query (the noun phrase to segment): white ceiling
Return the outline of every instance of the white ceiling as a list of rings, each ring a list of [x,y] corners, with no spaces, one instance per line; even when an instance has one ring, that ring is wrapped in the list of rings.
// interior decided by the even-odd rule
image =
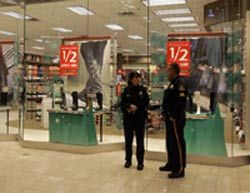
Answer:
[[[49,44],[35,42],[34,39],[38,39],[41,35],[52,36],[59,36],[70,37],[86,35],[93,36],[116,35],[120,47],[119,50],[128,49],[132,50],[136,53],[146,53],[147,33],[147,21],[145,18],[147,15],[147,9],[140,0],[89,0],[89,9],[94,12],[95,16],[89,16],[89,32],[87,32],[87,28],[88,24],[87,20],[87,16],[80,16],[70,11],[65,7],[79,5],[87,7],[87,0],[66,0],[68,1],[63,1],[48,3],[27,5],[26,14],[40,20],[38,21],[27,21],[25,29],[27,41],[26,42],[26,50],[47,53],[58,54],[58,45],[60,44],[60,40],[52,39]],[[183,8],[187,7],[191,9],[193,15],[198,23],[201,30],[204,30],[203,23],[203,5],[212,2],[215,0],[187,0],[187,5],[169,6],[159,6],[150,8],[150,31],[156,31],[162,34],[166,34],[173,31],[152,12],[155,10],[159,10],[177,8]],[[0,35],[0,41],[8,39],[15,39],[19,36],[20,38],[23,37],[23,28],[24,30],[23,20],[19,20],[11,17],[0,14],[0,31],[7,31],[16,33],[18,36],[12,36]],[[14,11],[22,14],[25,11],[19,6],[5,6],[0,8],[0,13],[6,11]],[[117,33],[105,27],[105,25],[110,23],[115,23],[120,25],[126,29],[123,31],[117,31]],[[53,27],[65,27],[74,31],[71,33],[59,33],[50,29]],[[142,36],[144,40],[132,40],[127,37],[128,35],[136,34]],[[32,46],[36,46],[45,47],[45,50],[39,51],[32,48]],[[120,12],[133,12],[135,15],[121,15]]]

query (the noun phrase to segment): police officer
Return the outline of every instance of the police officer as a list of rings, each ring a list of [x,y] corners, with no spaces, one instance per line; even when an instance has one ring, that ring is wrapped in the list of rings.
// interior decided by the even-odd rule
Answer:
[[[136,137],[136,156],[138,164],[137,166],[137,170],[143,170],[144,164],[144,135],[145,121],[147,117],[147,109],[149,101],[149,98],[147,93],[146,88],[140,85],[141,77],[140,73],[134,71],[129,74],[128,86],[125,88],[121,98],[121,107],[123,114],[123,119],[125,139],[125,159],[126,161],[124,167],[129,168],[132,163],[132,147],[134,132]]]
[[[186,119],[185,112],[186,100],[187,92],[187,88],[182,80],[179,75],[180,71],[178,64],[174,63],[169,65],[167,70],[168,76],[170,83],[167,89],[165,90],[164,95],[162,107],[163,109],[163,115],[165,119],[166,127],[166,144],[167,148],[168,162],[163,166],[158,169],[161,171],[168,171],[172,172],[167,176],[170,178],[180,178],[186,176],[184,171],[186,166],[186,146],[184,136],[184,128]]]

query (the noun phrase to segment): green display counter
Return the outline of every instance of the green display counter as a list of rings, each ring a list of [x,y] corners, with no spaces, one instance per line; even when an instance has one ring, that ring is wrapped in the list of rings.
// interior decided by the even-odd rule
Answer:
[[[88,110],[84,112],[76,111],[72,111],[52,110],[48,110],[49,114],[49,138],[50,142],[55,143],[69,144],[76,145],[85,145],[83,146],[95,145],[97,144],[96,131],[94,123],[94,116],[92,111]]]
[[[185,135],[187,151],[188,154],[198,155],[217,156],[227,156],[227,154],[224,137],[224,122],[220,114],[219,108],[217,108],[215,113],[213,116],[209,115],[208,116],[200,115],[200,119],[198,114],[193,116],[194,117],[188,115],[187,118],[185,129]]]

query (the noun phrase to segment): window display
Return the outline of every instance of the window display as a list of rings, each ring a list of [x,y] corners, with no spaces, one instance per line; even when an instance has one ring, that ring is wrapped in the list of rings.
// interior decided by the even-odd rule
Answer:
[[[109,104],[110,101],[106,99],[109,95],[110,87],[107,88],[105,84],[108,80],[112,79],[104,73],[110,74],[108,67],[110,60],[110,38],[108,37],[92,37],[87,37],[85,38],[77,38],[65,39],[63,42],[68,45],[73,44],[79,46],[79,51],[80,59],[78,72],[79,76],[77,78],[73,77],[68,77],[68,84],[73,84],[78,85],[76,89],[79,93],[78,95],[80,100],[85,101],[88,94],[95,94],[98,106],[96,109],[102,109],[104,103]],[[83,76],[85,76],[83,80]],[[109,78],[107,79],[103,78]]]
[[[16,55],[14,48],[14,42],[0,42],[0,105],[7,105],[8,102],[12,102],[10,101],[13,100],[14,96],[14,69],[16,64],[15,63],[14,64]]]
[[[17,117],[10,121],[10,130],[24,127],[22,139],[34,141],[83,145],[98,145],[124,142],[123,133],[122,115],[118,106],[121,93],[126,84],[126,76],[129,72],[139,70],[142,75],[142,84],[147,88],[150,95],[150,105],[148,109],[148,120],[145,127],[146,131],[145,145],[148,151],[156,151],[162,155],[165,150],[165,133],[166,127],[161,113],[163,93],[169,84],[166,69],[167,64],[174,62],[182,63],[182,71],[185,81],[188,85],[187,119],[185,131],[187,143],[187,151],[189,155],[214,157],[219,156],[224,158],[247,154],[248,130],[246,122],[247,96],[247,64],[244,60],[244,45],[247,40],[245,29],[245,19],[240,1],[231,0],[226,3],[212,2],[207,0],[197,3],[183,1],[183,4],[174,6],[164,5],[151,6],[140,1],[116,1],[106,0],[88,1],[70,0],[66,1],[47,1],[29,4],[29,1],[23,1],[21,11],[14,6],[10,9],[17,14],[0,14],[0,21],[10,23],[14,26],[17,22],[22,23],[22,32],[15,31],[3,23],[3,28],[0,32],[0,41],[11,40],[12,44],[0,44],[0,105],[15,104],[16,99],[20,101],[19,106],[12,105],[13,114],[19,115],[19,122]],[[75,61],[73,71],[59,66],[61,45],[77,47],[77,54],[64,52],[63,59]],[[12,52],[19,40],[22,54],[14,52],[14,60]],[[15,54],[22,58],[22,62],[15,62]],[[93,102],[93,113],[91,109],[92,103],[89,98],[89,93]],[[13,59],[15,68],[8,62]],[[97,126],[100,122],[102,128],[100,132]],[[100,136],[102,143],[95,140]],[[7,4],[2,13],[9,8]],[[232,15],[228,14],[228,10],[232,10]],[[85,134],[92,139],[85,139]],[[61,127],[63,132],[59,133]]]

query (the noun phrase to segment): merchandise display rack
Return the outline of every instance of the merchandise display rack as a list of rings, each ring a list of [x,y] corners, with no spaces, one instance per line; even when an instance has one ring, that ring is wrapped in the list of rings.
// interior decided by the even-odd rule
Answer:
[[[41,120],[41,103],[43,99],[43,98],[47,97],[51,95],[51,87],[53,79],[53,76],[58,76],[59,74],[59,64],[50,62],[45,62],[42,56],[30,54],[26,54],[25,56],[25,60],[23,62],[25,67],[26,75],[24,81],[25,79],[26,97],[26,118],[28,119],[32,119]]]

